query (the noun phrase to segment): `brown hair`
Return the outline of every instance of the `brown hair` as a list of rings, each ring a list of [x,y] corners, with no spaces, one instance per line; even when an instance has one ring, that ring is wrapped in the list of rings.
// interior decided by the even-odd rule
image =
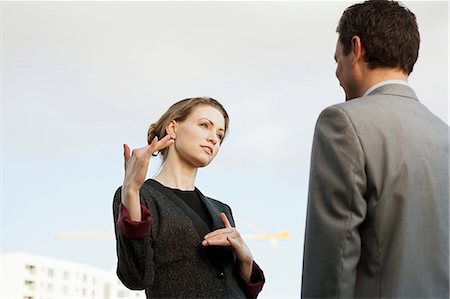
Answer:
[[[342,42],[344,55],[348,55],[352,47],[352,37],[356,35],[361,39],[361,43],[364,50],[364,59],[372,69],[380,67],[399,68],[409,75],[413,71],[413,67],[418,57],[420,37],[415,15],[405,7],[395,1],[383,0],[370,0],[365,2],[353,5],[347,8],[344,12],[340,20],[336,31],[339,33],[339,41]]]
[[[216,100],[212,98],[206,97],[197,97],[193,98],[188,98],[177,102],[170,107],[160,118],[156,123],[151,124],[148,130],[147,135],[147,140],[149,145],[151,143],[155,136],[160,140],[167,135],[166,130],[167,125],[173,120],[181,122],[185,120],[191,113],[195,108],[201,105],[208,105],[213,107],[219,110],[222,114],[224,118],[225,122],[225,135],[227,131],[229,123],[229,117],[226,111],[222,105]],[[166,148],[160,151],[164,161],[167,156],[168,148]]]

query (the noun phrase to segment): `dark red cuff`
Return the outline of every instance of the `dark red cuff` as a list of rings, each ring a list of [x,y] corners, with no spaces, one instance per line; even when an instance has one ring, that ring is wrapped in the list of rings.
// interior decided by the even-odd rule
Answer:
[[[137,239],[142,238],[148,235],[151,230],[151,226],[152,216],[148,209],[143,205],[141,203],[141,212],[142,218],[140,222],[132,221],[130,218],[129,213],[125,206],[120,203],[119,212],[119,217],[117,221],[117,227],[127,238],[132,239]]]
[[[265,282],[265,279],[263,271],[260,268],[256,263],[257,262],[253,262],[252,271],[250,279],[251,280],[247,282],[243,275],[239,270],[238,273],[238,280],[247,298],[256,298],[261,291]]]

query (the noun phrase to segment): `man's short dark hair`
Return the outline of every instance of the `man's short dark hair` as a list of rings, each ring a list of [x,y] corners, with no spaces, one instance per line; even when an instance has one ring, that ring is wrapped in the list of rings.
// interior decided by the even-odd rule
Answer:
[[[381,67],[400,68],[409,75],[412,71],[415,63],[417,61],[420,41],[420,37],[415,15],[405,7],[395,1],[383,0],[370,0],[365,2],[353,5],[347,8],[344,12],[338,24],[337,31],[339,34],[339,40],[343,46],[344,55],[348,55],[352,48],[352,37],[356,35],[360,38],[362,47],[364,50],[364,59],[372,69]]]

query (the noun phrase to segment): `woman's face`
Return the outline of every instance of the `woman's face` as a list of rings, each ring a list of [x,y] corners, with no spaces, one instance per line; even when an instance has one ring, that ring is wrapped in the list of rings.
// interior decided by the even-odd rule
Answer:
[[[202,105],[195,108],[187,118],[181,122],[176,122],[174,129],[175,137],[175,141],[173,146],[180,159],[194,167],[203,167],[209,164],[218,153],[221,143],[225,135],[225,121],[221,112],[217,109],[208,105]]]

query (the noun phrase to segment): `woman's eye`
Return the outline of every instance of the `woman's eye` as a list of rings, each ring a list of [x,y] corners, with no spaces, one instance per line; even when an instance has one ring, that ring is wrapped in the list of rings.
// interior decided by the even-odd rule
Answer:
[[[219,134],[217,134],[218,138],[221,140],[223,140],[223,135]]]
[[[208,124],[206,123],[201,123],[201,127],[202,126],[206,128],[208,128]]]

